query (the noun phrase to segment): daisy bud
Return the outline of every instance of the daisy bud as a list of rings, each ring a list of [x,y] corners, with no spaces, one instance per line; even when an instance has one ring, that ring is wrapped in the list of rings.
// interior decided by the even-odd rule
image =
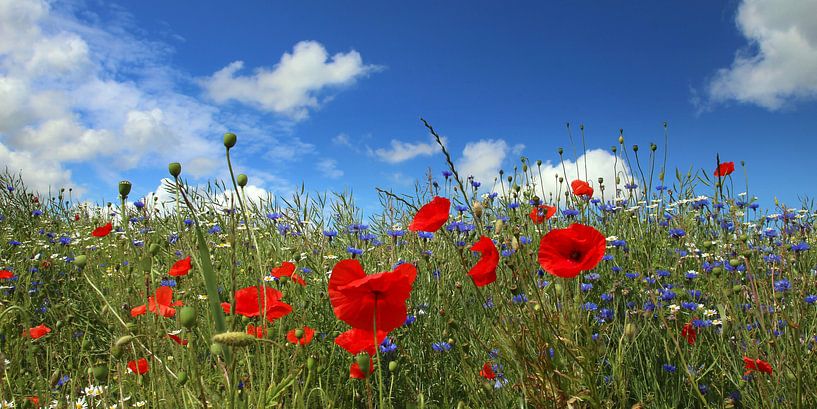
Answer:
[[[388,368],[390,372],[395,372],[398,368],[398,363],[395,361],[390,361],[388,365]]]
[[[248,182],[248,178],[246,174],[239,174],[236,179],[239,187],[244,187],[246,186]]]
[[[228,150],[235,146],[235,145],[237,141],[237,136],[233,133],[225,133],[224,136],[223,141],[224,145]]]
[[[358,365],[361,372],[367,377],[369,371],[370,365],[370,359],[369,355],[365,353],[362,353],[357,355],[355,360]]]
[[[170,174],[175,178],[176,178],[180,175],[181,171],[181,167],[180,163],[176,162],[175,162],[168,164],[168,169]]]
[[[123,198],[127,198],[130,192],[132,187],[131,182],[127,181],[128,180],[124,180],[119,182],[119,192],[121,197]]]
[[[195,308],[190,306],[184,306],[179,311],[179,321],[184,328],[190,329],[196,325],[197,314]]]
[[[87,261],[87,257],[84,255],[77,255],[74,260],[74,264],[81,269],[82,268],[86,265]]]
[[[231,346],[242,347],[251,345],[256,342],[256,338],[252,335],[248,334],[244,332],[228,332],[217,334],[212,337],[212,341],[215,343],[220,344]]]

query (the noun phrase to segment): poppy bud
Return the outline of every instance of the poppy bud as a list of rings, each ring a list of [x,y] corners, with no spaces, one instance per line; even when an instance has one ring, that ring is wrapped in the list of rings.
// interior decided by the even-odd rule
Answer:
[[[398,368],[398,363],[395,361],[390,361],[388,365],[388,368],[390,372],[395,372]]]
[[[620,177],[618,176],[616,176],[615,181],[615,182],[617,185],[621,183],[620,181]]]
[[[737,267],[742,264],[740,260],[736,258],[733,258],[729,260],[729,262],[730,266],[735,267]]]
[[[251,345],[256,342],[256,338],[252,335],[248,334],[244,332],[226,332],[217,334],[212,337],[212,341],[218,344],[222,344],[230,346],[242,347]]]
[[[81,269],[82,268],[86,265],[87,261],[87,257],[84,255],[77,255],[74,260],[74,264]]]
[[[149,248],[149,253],[150,251],[151,256],[155,256],[159,253],[160,247],[157,243],[152,243]]]
[[[632,148],[634,152],[637,152],[639,148],[637,144],[634,144]]]
[[[244,187],[246,186],[248,182],[248,178],[246,174],[239,174],[236,179],[239,187]]]
[[[124,335],[119,338],[115,341],[114,345],[118,347],[123,347],[130,343],[134,337],[130,335]]]
[[[473,204],[473,212],[475,217],[480,219],[483,213],[483,208],[482,203],[478,201],[474,201]]]
[[[111,352],[111,355],[116,359],[121,358],[123,354],[123,349],[120,347],[116,345],[113,345],[110,352]]]
[[[195,308],[190,306],[183,306],[179,311],[179,321],[181,325],[188,329],[193,328],[196,324],[197,315]]]
[[[612,146],[611,149],[613,153],[616,153],[617,152],[617,148],[616,146]]]
[[[108,368],[106,365],[102,364],[96,366],[92,368],[92,372],[94,377],[98,382],[103,383],[107,380],[108,376]]]
[[[599,184],[603,184],[604,179],[602,178],[604,177],[599,177],[598,180]]]
[[[181,171],[181,167],[180,163],[176,162],[175,162],[168,164],[168,169],[170,174],[175,178],[176,178],[180,175]]]
[[[561,147],[559,147],[557,151],[559,155],[562,155],[563,153],[563,148]]]
[[[662,170],[659,174],[659,181],[663,182],[665,177],[665,174]]]
[[[364,376],[368,376],[368,374],[370,367],[370,359],[369,355],[365,353],[362,353],[357,355],[355,360],[358,365],[360,370],[364,375]]]
[[[558,180],[560,184],[564,182],[564,178],[563,177],[559,177]]]
[[[309,356],[307,359],[306,366],[308,370],[312,370],[314,367],[316,363],[316,359],[312,356]]]
[[[508,176],[507,179],[510,184],[513,180],[513,177],[512,176]]]
[[[224,136],[223,141],[224,145],[228,150],[235,146],[235,145],[237,141],[237,136],[233,133],[225,133]]]
[[[183,386],[187,383],[188,379],[188,375],[184,372],[180,372],[177,376],[177,383],[179,386]]]
[[[522,170],[524,171],[522,172],[527,172],[528,168],[527,164],[523,164]]]
[[[618,139],[618,141],[620,145],[623,145],[624,141],[623,133],[623,129],[620,129],[620,135]]]
[[[650,146],[651,151],[655,152],[657,149],[657,145],[655,143],[651,143]]]
[[[128,197],[132,187],[131,182],[127,181],[128,180],[124,180],[119,182],[119,191],[120,195],[123,199]]]
[[[499,175],[502,176],[504,175],[504,170],[500,169],[499,171]]]
[[[501,219],[497,219],[495,222],[494,226],[494,230],[497,234],[501,233],[502,229],[504,225],[504,221]]]
[[[540,167],[542,165],[542,161],[541,160],[537,160],[536,162],[538,167]]]
[[[630,340],[634,339],[637,334],[637,328],[635,324],[633,323],[627,323],[624,328],[624,336]]]

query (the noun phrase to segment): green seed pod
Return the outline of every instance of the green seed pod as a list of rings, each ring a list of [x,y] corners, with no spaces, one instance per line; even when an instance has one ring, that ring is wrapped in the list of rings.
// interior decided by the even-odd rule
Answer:
[[[729,262],[730,266],[735,267],[736,267],[742,264],[740,260],[736,258],[733,258],[729,260]]]
[[[132,322],[130,322],[126,324],[126,328],[129,332],[133,332],[131,333],[137,332],[138,327],[136,323]]]
[[[156,243],[152,243],[149,248],[149,251],[152,256],[156,256],[159,252],[160,250],[160,246]]]
[[[242,347],[251,345],[256,342],[256,338],[253,336],[244,332],[226,332],[224,333],[217,334],[212,337],[212,341],[215,343],[222,344],[230,346]]]
[[[627,339],[631,340],[634,339],[637,334],[637,328],[635,324],[633,323],[627,323],[624,328],[624,335]]]
[[[177,376],[177,383],[179,386],[183,386],[187,383],[188,379],[189,379],[187,374],[184,372],[179,372]]]
[[[85,255],[77,255],[74,260],[74,264],[81,269],[82,268],[87,264],[87,256]]]
[[[210,346],[210,350],[211,354],[218,356],[222,355],[223,351],[223,348],[221,344],[213,342]]]
[[[723,268],[718,266],[712,269],[712,273],[716,275],[720,275],[723,271]]]
[[[388,365],[388,368],[390,372],[394,372],[397,370],[398,366],[398,365],[397,361],[390,361]]]
[[[168,168],[169,172],[174,178],[178,178],[181,172],[181,164],[177,162],[173,162],[168,165]]]
[[[128,180],[124,180],[119,182],[119,189],[120,197],[125,198],[127,198],[131,190],[132,186],[131,182],[127,181]]]
[[[96,366],[92,368],[93,375],[97,382],[103,383],[107,381],[109,371],[107,365],[102,364]]]
[[[244,187],[246,186],[248,182],[248,178],[246,174],[239,174],[236,178],[237,183],[239,187]]]
[[[181,325],[188,329],[192,328],[196,325],[197,315],[195,308],[191,306],[183,306],[179,311],[179,321]]]
[[[119,347],[123,347],[127,345],[132,341],[134,337],[130,335],[124,335],[119,338],[115,341],[114,345]]]
[[[639,148],[638,145],[633,145],[632,149],[633,149],[634,152],[638,152]]]
[[[316,362],[316,360],[313,356],[309,356],[307,359],[306,365],[308,370],[312,370],[315,366]]]
[[[235,146],[235,145],[237,141],[237,136],[233,133],[225,133],[224,136],[223,140],[224,146],[228,149],[230,149]]]
[[[356,362],[358,365],[360,370],[364,375],[368,375],[369,370],[370,366],[370,358],[368,354],[364,353],[361,353],[356,356]]]
[[[564,150],[563,149],[562,147],[559,147],[557,151],[559,155],[562,155]]]
[[[624,141],[624,139],[623,134],[619,136],[618,141],[620,145],[623,145]]]

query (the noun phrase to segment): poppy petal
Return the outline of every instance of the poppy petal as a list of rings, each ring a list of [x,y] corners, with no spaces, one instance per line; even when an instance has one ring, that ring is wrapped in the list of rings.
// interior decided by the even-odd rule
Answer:
[[[411,231],[417,231],[434,232],[444,225],[448,219],[451,204],[449,199],[442,197],[435,196],[431,201],[420,208],[417,212],[408,228]]]

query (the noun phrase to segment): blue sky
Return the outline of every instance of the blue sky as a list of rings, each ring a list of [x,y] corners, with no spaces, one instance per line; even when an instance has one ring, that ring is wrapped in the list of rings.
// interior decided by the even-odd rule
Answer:
[[[813,195],[817,186],[811,160],[817,144],[817,23],[806,16],[817,15],[817,1],[587,2],[428,2],[343,4],[339,2],[200,2],[195,5],[167,1],[57,2],[0,0],[0,51],[0,160],[35,187],[74,186],[87,200],[111,199],[121,178],[133,180],[135,197],[154,191],[166,173],[166,162],[179,160],[193,183],[225,177],[220,135],[230,129],[240,136],[234,155],[239,171],[247,173],[255,191],[286,195],[302,182],[313,191],[350,189],[371,208],[376,186],[408,192],[429,167],[437,176],[446,164],[418,119],[424,116],[443,134],[457,164],[489,186],[498,169],[510,170],[522,155],[558,167],[557,147],[563,146],[574,161],[564,125],[585,123],[588,149],[610,149],[623,127],[627,146],[639,144],[644,155],[651,141],[663,148],[663,121],[669,121],[670,168],[713,170],[716,152],[726,161],[746,161],[751,193],[769,205],[774,195],[795,207],[800,195]],[[599,152],[587,161],[592,174],[609,175],[609,158]],[[734,183],[743,186],[742,172],[737,171]]]

